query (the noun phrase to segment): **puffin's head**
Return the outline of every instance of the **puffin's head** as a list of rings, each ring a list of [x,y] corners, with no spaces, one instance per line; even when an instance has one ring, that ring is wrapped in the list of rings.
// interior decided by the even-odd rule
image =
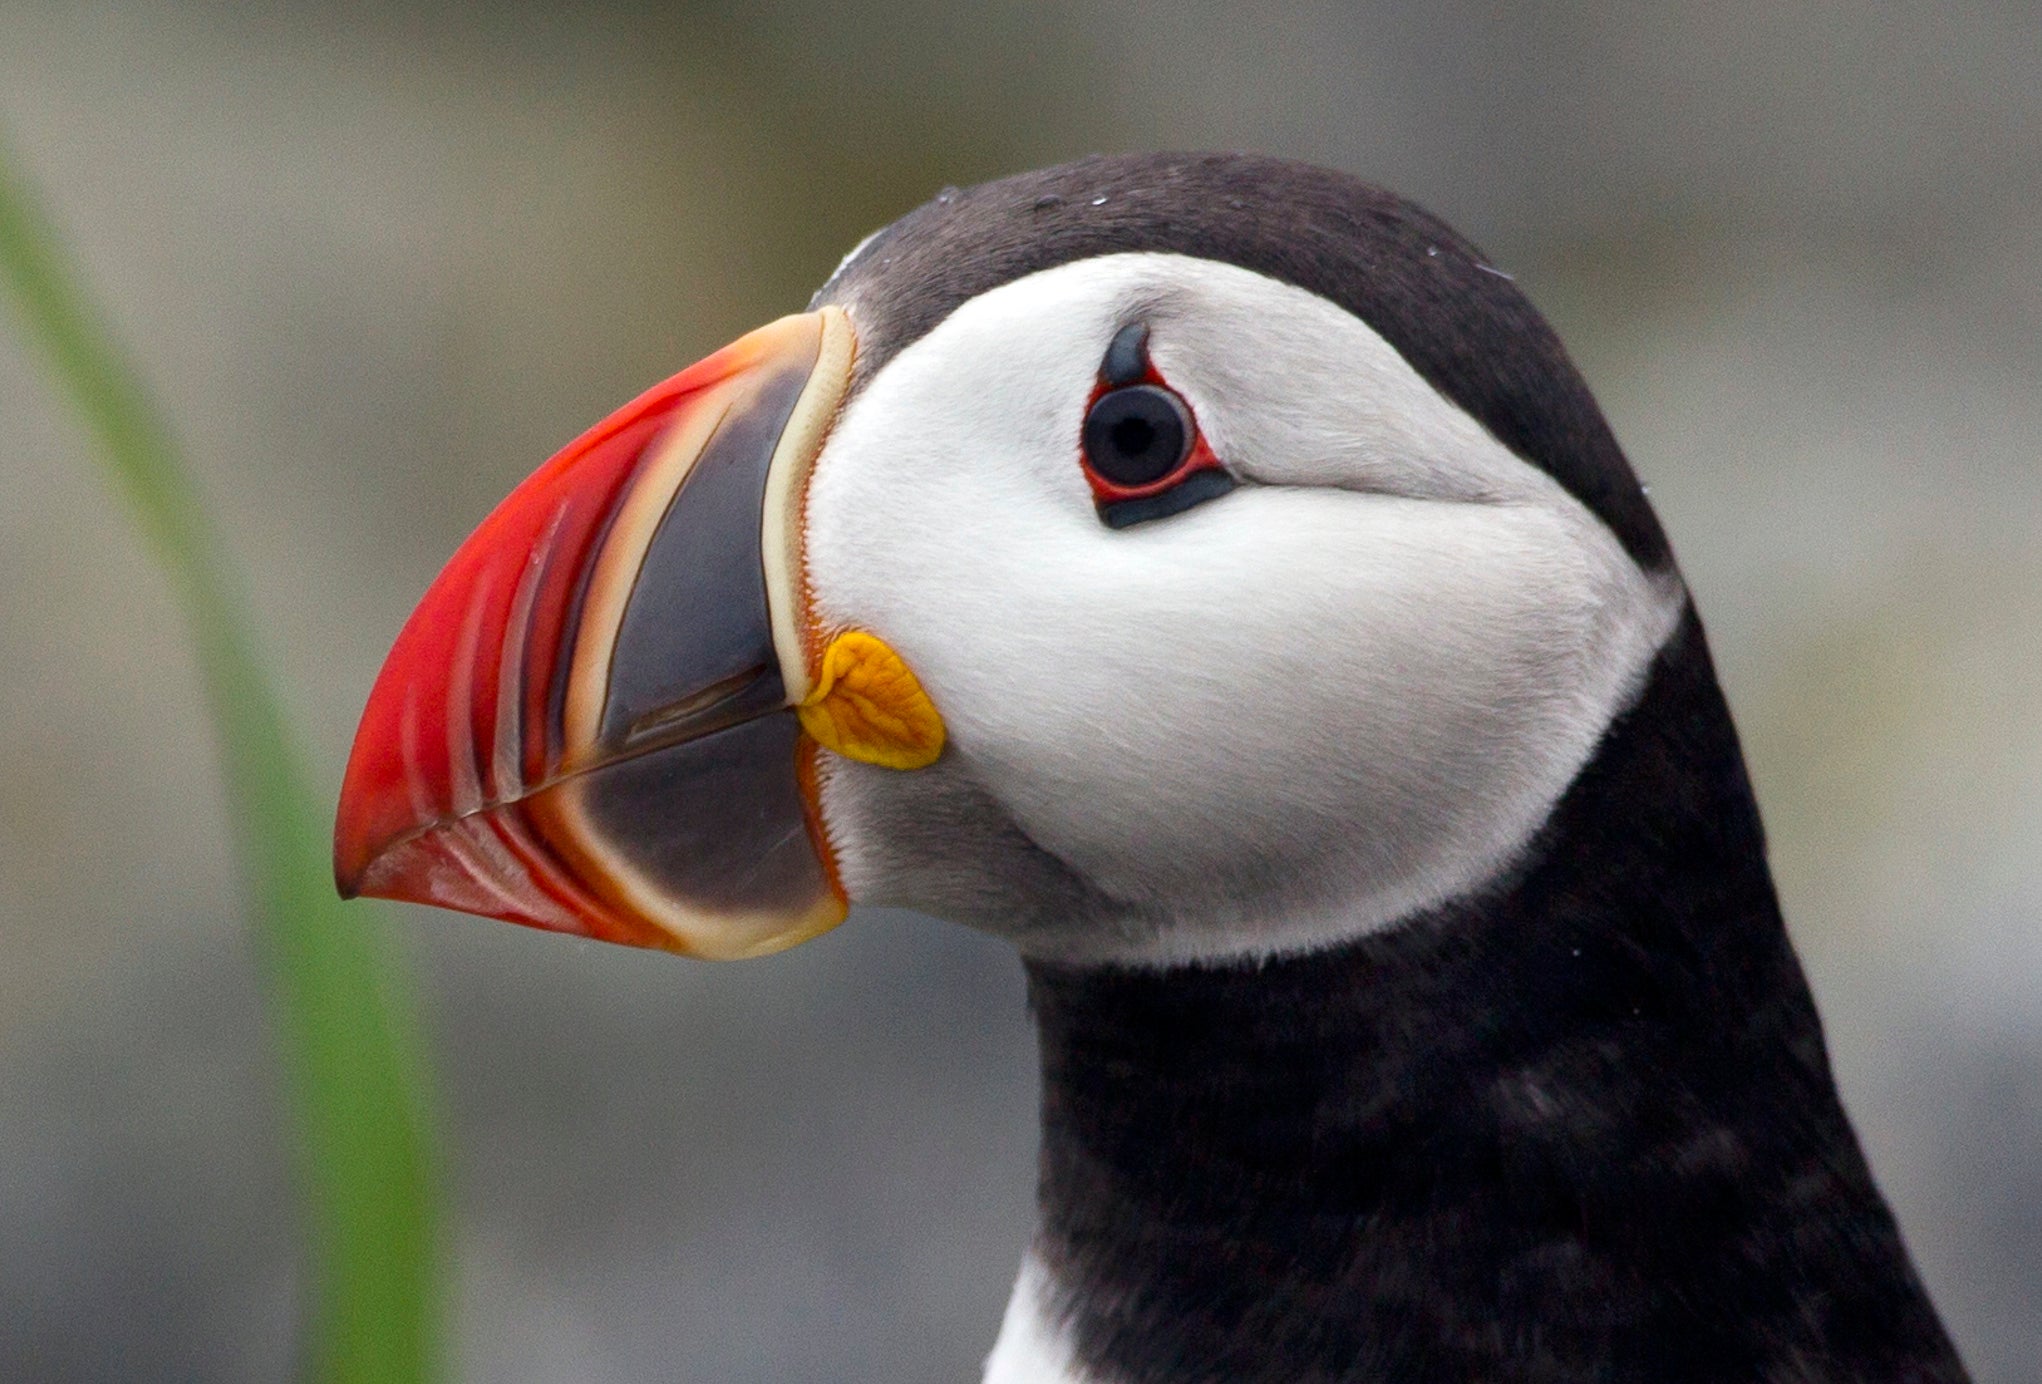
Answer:
[[[550,927],[719,957],[773,951],[835,924],[850,901],[908,906],[1010,936],[1031,956],[1148,961],[1308,949],[1487,886],[1509,871],[1641,680],[1685,602],[1662,535],[1587,392],[1526,300],[1464,241],[1409,204],[1330,172],[1239,156],[1088,160],[942,197],[862,244],[805,313],[763,328],[649,393],[576,442],[520,487],[454,557],[400,637],[367,708],[343,792],[335,858],[343,890],[412,898]]]

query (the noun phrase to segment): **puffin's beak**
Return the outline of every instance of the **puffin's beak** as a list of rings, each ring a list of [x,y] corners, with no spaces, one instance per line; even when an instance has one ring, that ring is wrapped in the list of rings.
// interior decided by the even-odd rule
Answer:
[[[809,627],[802,592],[800,519],[808,475],[848,384],[855,337],[842,311],[829,308],[768,324],[651,390],[575,441],[519,486],[456,552],[401,632],[371,692],[348,765],[336,822],[335,869],[340,892],[412,900],[608,940],[718,957],[755,955],[793,945],[839,923],[847,909],[815,801],[815,744],[894,767],[918,767],[941,751],[942,725],[903,663],[877,638],[858,630],[828,641]]]

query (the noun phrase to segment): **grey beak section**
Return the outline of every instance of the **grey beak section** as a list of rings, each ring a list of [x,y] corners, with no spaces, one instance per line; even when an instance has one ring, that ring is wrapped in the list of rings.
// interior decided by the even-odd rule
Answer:
[[[581,807],[588,821],[641,879],[706,914],[799,912],[830,889],[806,827],[795,765],[801,728],[794,714],[784,709],[603,766],[580,779]]]
[[[628,599],[613,652],[598,738],[603,747],[628,752],[691,739],[786,708],[786,693],[773,638],[761,552],[762,517],[767,476],[777,446],[808,379],[810,363],[788,362],[762,385],[753,407],[725,412],[658,526]]]

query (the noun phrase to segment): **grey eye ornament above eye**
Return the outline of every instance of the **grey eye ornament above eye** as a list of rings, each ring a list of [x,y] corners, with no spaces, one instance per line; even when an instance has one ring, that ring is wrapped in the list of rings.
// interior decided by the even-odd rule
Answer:
[[[1174,514],[1232,491],[1236,484],[1207,445],[1188,403],[1167,384],[1147,357],[1147,326],[1134,323],[1117,333],[1107,352],[1081,428],[1081,458],[1101,520],[1116,529]]]

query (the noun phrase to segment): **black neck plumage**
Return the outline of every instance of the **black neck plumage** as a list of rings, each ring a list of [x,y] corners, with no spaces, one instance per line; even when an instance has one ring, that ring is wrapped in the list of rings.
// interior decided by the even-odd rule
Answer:
[[[1781,924],[1751,790],[1699,625],[1691,614],[1655,665],[1647,688],[1558,807],[1527,866],[1500,890],[1325,953],[1264,963],[1152,971],[1029,965],[1044,1067],[1040,1254],[1060,1292],[1080,1356],[1103,1381],[1526,1381],[1960,1380],[1963,1372],[1918,1282],[1837,1100],[1812,999]]]

